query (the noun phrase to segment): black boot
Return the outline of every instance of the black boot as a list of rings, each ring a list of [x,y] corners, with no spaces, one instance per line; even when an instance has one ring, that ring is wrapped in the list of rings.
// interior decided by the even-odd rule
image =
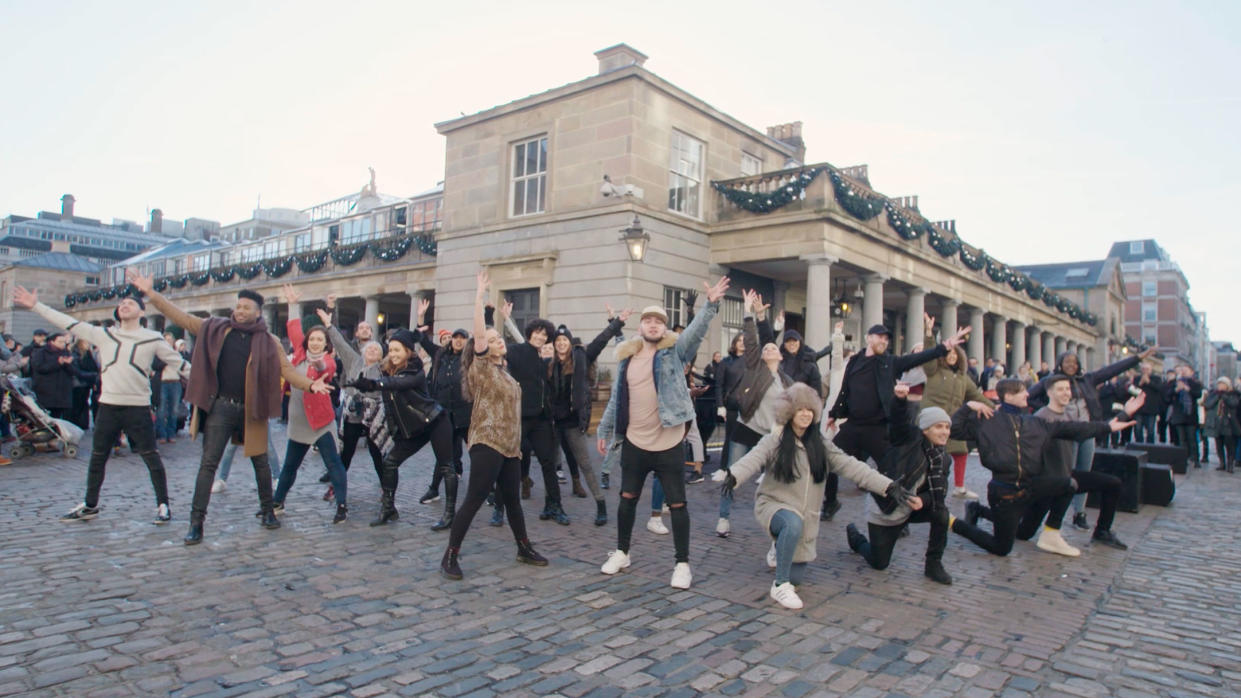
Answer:
[[[373,527],[387,524],[390,521],[399,520],[399,514],[396,509],[394,504],[395,494],[395,490],[384,490],[381,499],[381,505],[380,510],[376,518],[368,524]]]
[[[459,580],[463,579],[463,574],[458,561],[458,548],[448,547],[445,552],[441,562],[441,575],[452,580]]]
[[[183,540],[185,545],[196,545],[202,542],[203,534],[203,517],[192,514],[190,526],[188,531]]]
[[[925,565],[924,573],[931,580],[944,585],[952,585],[952,579],[943,566],[941,560],[937,559],[927,559]]]
[[[566,526],[570,525],[571,521],[567,514],[564,510],[560,501],[557,500],[550,503],[548,513],[550,519],[561,525]]]
[[[492,516],[489,522],[490,525],[496,527],[500,527],[504,525],[505,518],[504,515],[504,507],[502,503],[497,503],[494,507]]]
[[[608,521],[606,504],[604,500],[597,500],[597,513],[594,522],[596,526],[601,526],[606,525]]]
[[[340,523],[346,520],[347,516],[347,506],[344,504],[338,504],[333,520],[333,524]]]
[[[522,539],[518,544],[517,561],[526,564],[537,566],[548,566],[548,560],[535,551],[528,539]]]
[[[444,498],[444,508],[441,519],[430,527],[436,531],[450,529],[455,515],[455,505],[457,497],[459,480],[457,475],[450,465],[444,469],[443,481],[445,493]]]
[[[281,524],[276,515],[273,509],[268,508],[261,512],[260,522],[263,527],[270,530],[280,528]]]
[[[538,517],[539,520],[544,521],[551,519],[553,517],[552,510],[553,505],[551,499],[548,497],[545,501],[545,505]]]

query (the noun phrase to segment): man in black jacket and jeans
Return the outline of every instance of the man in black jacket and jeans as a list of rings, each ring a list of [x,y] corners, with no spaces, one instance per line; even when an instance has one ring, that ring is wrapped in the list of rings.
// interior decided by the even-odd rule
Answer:
[[[890,447],[888,432],[890,412],[896,378],[908,370],[943,356],[960,344],[969,334],[971,327],[961,328],[954,337],[923,351],[895,357],[886,352],[892,335],[884,325],[876,324],[866,332],[866,350],[851,357],[845,367],[841,390],[829,412],[828,427],[832,427],[837,419],[847,419],[834,439],[835,445],[848,454],[863,461],[869,457],[878,464]],[[828,474],[820,520],[830,520],[841,506],[837,499],[838,477]]]
[[[1060,474],[1045,472],[1044,460],[1051,439],[1085,440],[1122,430],[1134,424],[1115,418],[1108,423],[1075,421],[1049,422],[1028,414],[1028,390],[1019,379],[1003,379],[996,384],[996,391],[1002,405],[993,413],[985,404],[972,401],[965,404],[953,416],[950,438],[977,442],[980,460],[994,475],[988,485],[989,515],[994,524],[993,533],[987,533],[976,526],[977,518],[985,511],[975,501],[967,505],[966,519],[949,518],[952,531],[969,539],[993,555],[1006,556],[1011,550],[1018,531],[1018,523],[1032,503],[1049,497],[1057,509],[1065,508],[1075,491],[1071,479]],[[1038,544],[1040,549],[1071,556],[1081,554],[1062,540],[1058,532],[1049,533],[1045,530]]]
[[[1203,386],[1194,376],[1193,368],[1185,365],[1177,366],[1175,378],[1166,382],[1164,388],[1164,402],[1170,406],[1169,424],[1177,437],[1173,440],[1185,448],[1195,468],[1201,468],[1197,431],[1198,424],[1197,405],[1202,394]]]

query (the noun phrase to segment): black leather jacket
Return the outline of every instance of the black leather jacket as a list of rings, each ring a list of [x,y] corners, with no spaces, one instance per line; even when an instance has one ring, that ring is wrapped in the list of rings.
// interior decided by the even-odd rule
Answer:
[[[411,363],[395,375],[385,375],[375,380],[377,390],[381,391],[389,433],[409,440],[419,435],[432,423],[443,414],[443,408],[429,396],[426,376],[419,363]]]
[[[963,405],[952,417],[951,439],[977,442],[979,456],[983,466],[992,472],[994,480],[1020,486],[1027,481],[1051,475],[1045,472],[1044,457],[1050,439],[1066,439],[1077,441],[1107,436],[1111,428],[1104,422],[1047,421],[1029,414],[1012,414],[1001,407],[990,419],[980,419],[968,405]]]

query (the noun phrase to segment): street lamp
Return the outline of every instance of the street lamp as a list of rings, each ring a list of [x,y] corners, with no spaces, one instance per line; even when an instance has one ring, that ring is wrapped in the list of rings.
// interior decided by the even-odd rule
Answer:
[[[651,237],[644,230],[636,213],[630,226],[619,231],[621,233],[619,240],[625,243],[631,261],[638,262],[643,262]]]

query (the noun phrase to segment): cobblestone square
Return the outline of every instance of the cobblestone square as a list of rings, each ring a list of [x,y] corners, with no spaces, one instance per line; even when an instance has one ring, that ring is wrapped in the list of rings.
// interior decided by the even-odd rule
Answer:
[[[145,467],[133,454],[111,459],[97,520],[64,525],[56,518],[82,499],[87,456],[39,455],[0,469],[0,542],[4,569],[0,600],[0,694],[98,696],[151,695],[440,695],[444,696],[943,695],[1236,695],[1241,684],[1241,551],[1236,542],[1241,479],[1204,469],[1180,477],[1174,506],[1119,515],[1114,530],[1132,547],[1126,552],[1088,545],[1089,533],[1066,529],[1066,539],[1084,549],[1077,560],[1050,555],[1020,541],[1009,558],[993,558],[953,535],[944,560],[956,582],[945,588],[922,576],[923,526],[899,543],[889,570],[871,571],[845,544],[844,523],[863,522],[864,496],[850,484],[842,485],[843,511],[823,527],[799,612],[784,611],[768,598],[767,540],[752,517],[753,485],[740,490],[730,539],[714,535],[717,490],[708,483],[690,486],[692,589],[671,589],[672,540],[644,529],[649,490],[643,497],[634,534],[632,568],[612,578],[597,569],[615,543],[615,488],[609,491],[609,526],[593,526],[594,502],[564,494],[572,526],[536,520],[543,489],[538,483],[525,511],[532,540],[552,562],[546,569],[519,565],[508,529],[487,526],[488,508],[479,513],[462,549],[463,582],[444,581],[437,567],[448,534],[429,531],[440,506],[416,503],[430,478],[430,454],[420,453],[402,468],[398,524],[369,528],[379,489],[365,453],[353,461],[349,521],[332,526],[333,505],[322,501],[321,469],[312,453],[288,499],[281,530],[264,531],[252,516],[258,504],[248,463],[237,461],[227,491],[213,496],[202,546],[182,545],[201,443],[183,439],[164,449],[175,520],[166,528],[150,524],[155,508]],[[968,485],[982,492],[987,474],[972,457]]]

